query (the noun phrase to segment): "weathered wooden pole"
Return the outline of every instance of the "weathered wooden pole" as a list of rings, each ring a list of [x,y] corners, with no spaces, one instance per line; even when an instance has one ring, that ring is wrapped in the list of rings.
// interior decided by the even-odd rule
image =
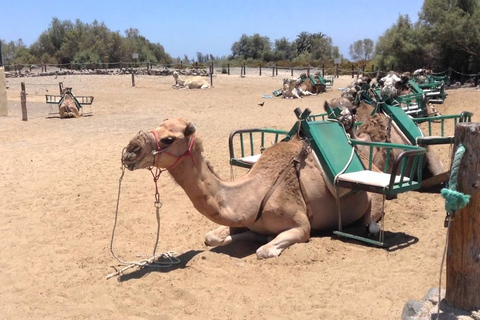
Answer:
[[[6,84],[4,67],[0,65],[0,116],[6,116],[8,115],[7,96]],[[1,45],[1,40],[0,43]],[[1,65],[1,60],[0,63]]]
[[[454,307],[466,310],[480,309],[480,178],[479,174],[480,162],[480,123],[459,123],[455,130],[455,151],[461,144],[466,149],[458,167],[457,192],[472,196],[467,206],[457,211],[450,223],[448,241],[446,272],[446,302]]]
[[[227,67],[227,74],[230,75],[230,65],[228,62]]]
[[[213,87],[213,74],[214,70],[213,63],[211,63],[210,68],[210,86]]]
[[[262,66],[260,63],[259,68],[259,76],[263,75],[262,74]]]
[[[276,63],[275,68],[275,75],[278,76],[278,67]]]
[[[351,66],[352,68],[351,72],[352,70],[352,78],[354,78],[354,65],[353,62]]]
[[[132,74],[131,72],[132,83],[132,87],[136,86],[135,85],[135,78],[133,69],[131,69]]]
[[[22,120],[24,121],[28,121],[27,111],[26,102],[26,94],[25,83],[23,82],[21,82],[21,102],[22,116]]]

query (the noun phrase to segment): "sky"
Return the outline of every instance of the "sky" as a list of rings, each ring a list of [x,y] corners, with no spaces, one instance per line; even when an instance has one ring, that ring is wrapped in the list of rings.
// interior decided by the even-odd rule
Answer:
[[[14,1],[4,1],[0,7],[0,39],[7,42],[21,40],[28,46],[37,40],[41,33],[49,28],[52,18],[74,22],[78,19],[84,23],[103,22],[110,31],[119,31],[123,37],[128,28],[137,28],[140,34],[153,43],[159,43],[174,58],[187,56],[191,59],[197,57],[197,52],[221,57],[231,55],[231,45],[244,34],[251,36],[257,33],[273,42],[284,37],[293,42],[301,32],[316,33],[320,32],[329,36],[345,58],[350,58],[349,47],[356,41],[368,38],[376,42],[381,35],[397,21],[399,15],[408,15],[412,22],[416,22],[423,4],[421,0],[384,1],[374,0],[313,1],[255,0],[204,0],[200,1],[132,0],[128,1],[92,0],[73,1],[45,0],[24,0],[20,5]]]

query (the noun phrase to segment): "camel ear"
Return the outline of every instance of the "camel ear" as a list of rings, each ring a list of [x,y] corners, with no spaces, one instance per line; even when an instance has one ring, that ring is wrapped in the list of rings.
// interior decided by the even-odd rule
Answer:
[[[194,124],[191,122],[189,122],[186,127],[185,130],[184,135],[187,137],[195,133],[196,129]]]
[[[331,110],[331,109],[327,101],[325,101],[324,104],[324,109],[328,114]]]

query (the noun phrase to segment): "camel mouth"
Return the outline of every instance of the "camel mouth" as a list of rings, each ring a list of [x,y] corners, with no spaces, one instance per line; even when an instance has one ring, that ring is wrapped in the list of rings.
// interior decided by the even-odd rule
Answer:
[[[140,165],[144,159],[145,158],[145,154],[143,149],[138,143],[134,142],[131,142],[123,149],[121,161],[122,159],[122,165],[126,168],[131,171],[135,170],[141,167]]]

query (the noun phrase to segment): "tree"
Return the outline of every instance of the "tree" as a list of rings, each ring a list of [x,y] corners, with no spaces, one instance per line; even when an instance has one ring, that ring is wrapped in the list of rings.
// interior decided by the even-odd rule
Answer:
[[[421,28],[425,30],[424,34],[427,40],[439,53],[439,61],[442,68],[452,67],[459,70],[465,67],[472,72],[477,72],[480,67],[480,27],[478,23],[480,16],[480,0],[425,0],[419,15],[419,21]]]
[[[426,48],[423,41],[420,36],[421,34],[418,25],[412,24],[408,15],[400,15],[396,23],[383,34],[378,40],[375,49],[375,54],[374,63],[380,66],[381,69],[389,68],[391,65],[395,65],[397,70],[414,70],[420,67],[426,67],[430,62],[426,60],[427,56],[425,53]]]
[[[282,38],[274,41],[273,59],[277,61],[282,60],[292,60],[296,55],[296,51],[293,44],[289,42],[287,38],[284,37]]]
[[[361,61],[366,61],[371,60],[373,55],[374,49],[374,44],[373,40],[369,39],[362,39],[364,40],[359,40],[354,42],[349,48],[349,52],[352,59],[352,60],[356,61],[360,60]]]
[[[309,53],[311,52],[311,34],[305,31],[300,33],[297,37],[295,41],[296,49],[298,54]]]
[[[232,54],[232,58],[236,58],[245,60],[249,59],[260,60],[265,60],[265,58],[272,54],[271,45],[270,41],[268,37],[261,36],[257,33],[251,36],[244,34],[240,37],[239,41],[233,43],[231,48]]]

